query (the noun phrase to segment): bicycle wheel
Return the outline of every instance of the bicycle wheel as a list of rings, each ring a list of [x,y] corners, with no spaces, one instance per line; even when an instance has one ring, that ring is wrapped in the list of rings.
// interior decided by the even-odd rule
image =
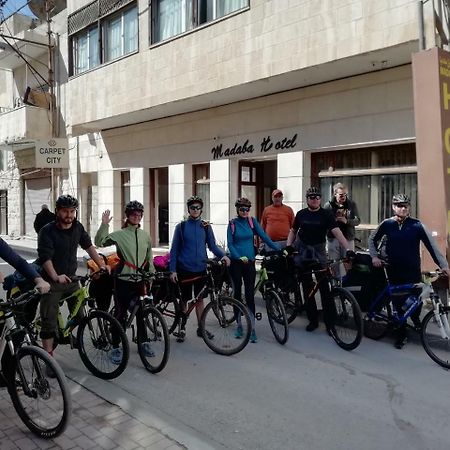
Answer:
[[[433,310],[427,313],[422,322],[422,331],[421,336],[422,344],[426,352],[434,362],[445,368],[450,369],[450,338],[445,331],[442,322],[448,321],[450,307],[446,306],[440,306],[439,319],[436,318]]]
[[[129,346],[127,337],[122,327],[118,321],[108,313],[98,310],[91,310],[88,316],[84,317],[78,326],[77,341],[78,350],[83,363],[92,374],[102,379],[113,379],[122,374],[127,365],[129,357]]]
[[[37,436],[48,439],[56,437],[64,431],[71,415],[71,397],[65,376],[57,362],[42,349],[35,346],[24,346],[19,349],[17,355],[12,360],[12,366],[9,372],[8,389],[14,407],[24,424]],[[54,377],[47,376],[53,371]]]
[[[297,316],[301,314],[302,309],[301,305],[302,305],[302,295],[298,286],[298,284],[296,287],[288,290],[282,290],[281,295],[280,295],[283,302],[287,317],[288,322],[289,324],[293,322]]]
[[[168,361],[170,350],[170,346],[169,335],[166,322],[162,314],[155,307],[146,307],[143,314],[143,324],[144,328],[140,333],[138,329],[138,335],[137,342],[139,355],[145,368],[152,373],[157,373],[164,369]]]
[[[180,320],[180,309],[179,300],[175,297],[171,296],[167,296],[158,303],[156,307],[161,313],[164,317],[168,330],[169,334],[172,334],[175,330]]]
[[[238,353],[248,344],[252,328],[249,313],[246,307],[240,302],[230,297],[224,296],[219,296],[217,300],[209,302],[205,308],[201,318],[200,325],[202,336],[206,344],[210,349],[219,354],[229,356]],[[243,333],[239,339],[235,338],[236,327],[240,325]],[[238,325],[234,324],[234,317],[238,317]]]
[[[360,343],[362,338],[363,330],[362,315],[358,303],[352,294],[344,288],[336,287],[331,290],[332,305],[335,309],[335,322],[330,331],[331,335],[337,344],[342,348],[346,350],[354,350]]]
[[[269,289],[265,291],[264,296],[269,323],[272,331],[276,340],[283,346],[287,341],[289,336],[288,322],[284,306],[282,301],[277,293],[273,289]]]

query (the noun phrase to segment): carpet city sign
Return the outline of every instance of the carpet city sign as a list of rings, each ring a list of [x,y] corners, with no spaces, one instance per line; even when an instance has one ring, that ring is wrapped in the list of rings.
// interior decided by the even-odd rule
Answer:
[[[57,138],[53,138],[45,141],[36,141],[35,146],[36,168],[69,168],[68,139]]]

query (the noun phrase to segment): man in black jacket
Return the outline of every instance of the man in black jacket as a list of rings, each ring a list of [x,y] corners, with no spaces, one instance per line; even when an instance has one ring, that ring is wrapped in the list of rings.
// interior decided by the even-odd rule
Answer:
[[[56,215],[47,208],[49,207],[45,204],[44,203],[41,207],[41,211],[36,215],[34,222],[34,228],[37,234],[38,234],[42,227],[56,219]]]
[[[347,240],[349,245],[349,249],[354,251],[355,247],[354,243],[355,237],[355,227],[361,223],[356,203],[348,197],[348,189],[343,183],[336,183],[333,187],[333,197],[324,205],[324,209],[330,210],[335,218],[337,224],[342,233]],[[328,231],[327,236],[327,245],[328,257],[331,259],[341,259],[346,257],[346,252],[332,233]],[[341,276],[345,275],[342,265],[339,272]],[[335,272],[338,272],[337,267]]]

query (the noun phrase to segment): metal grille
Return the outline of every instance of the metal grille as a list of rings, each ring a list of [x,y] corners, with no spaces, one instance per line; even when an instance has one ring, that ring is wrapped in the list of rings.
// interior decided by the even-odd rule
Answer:
[[[95,22],[99,17],[99,9],[98,0],[92,2],[68,17],[68,31],[69,35],[73,34],[91,24]]]
[[[116,11],[126,5],[134,1],[135,0],[99,0],[99,13],[100,17],[104,16],[112,12]]]

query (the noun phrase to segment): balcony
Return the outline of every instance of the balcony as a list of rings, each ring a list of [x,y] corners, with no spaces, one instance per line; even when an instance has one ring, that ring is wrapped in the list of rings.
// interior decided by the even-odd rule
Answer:
[[[0,108],[0,150],[19,150],[33,146],[35,140],[48,139],[51,135],[50,110],[34,106],[24,105],[18,108],[8,110],[5,108]]]
[[[2,39],[0,39],[0,68],[13,70],[25,64],[24,60],[18,56],[17,52],[13,50],[9,44],[13,45],[21,55],[26,55],[27,59],[36,59],[38,58],[47,52],[48,39],[46,35],[39,33],[34,30],[27,30],[19,33],[13,38],[6,38],[7,43]],[[51,43],[53,44],[53,38]]]

